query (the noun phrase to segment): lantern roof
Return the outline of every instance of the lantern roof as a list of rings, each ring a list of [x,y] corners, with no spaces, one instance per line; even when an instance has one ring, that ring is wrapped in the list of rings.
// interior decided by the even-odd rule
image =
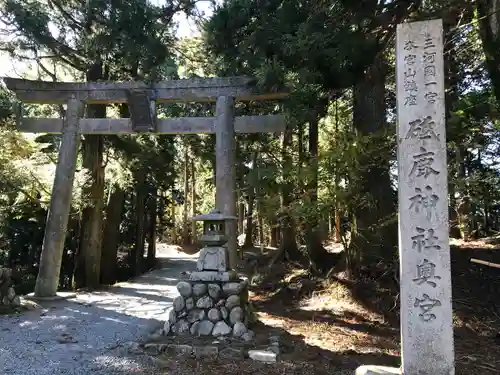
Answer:
[[[211,213],[198,215],[196,216],[191,218],[192,221],[220,221],[233,220],[237,220],[237,217],[223,214],[220,210],[215,209],[210,212]]]

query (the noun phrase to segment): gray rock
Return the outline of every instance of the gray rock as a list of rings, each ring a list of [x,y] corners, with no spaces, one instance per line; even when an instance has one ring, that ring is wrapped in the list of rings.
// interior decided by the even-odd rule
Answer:
[[[185,281],[182,281],[177,284],[177,289],[181,296],[186,298],[189,297],[192,293],[192,288],[190,283]]]
[[[11,303],[12,307],[17,307],[21,306],[21,300],[19,296],[15,296],[12,300]]]
[[[278,345],[272,345],[268,347],[267,350],[272,352],[278,355],[279,353],[280,355],[280,350]]]
[[[227,320],[229,316],[229,313],[227,309],[223,306],[219,308],[221,313],[222,319]]]
[[[14,292],[14,288],[10,287],[7,290],[7,294],[6,294],[8,299],[10,300],[8,301],[12,301],[16,295],[15,290]]]
[[[262,362],[267,363],[275,363],[277,358],[277,354],[266,350],[249,350],[248,354],[251,359]]]
[[[168,321],[167,320],[164,324],[162,332],[163,335],[168,335],[170,333],[171,327],[171,323]]]
[[[152,343],[146,343],[144,346],[144,351],[149,354],[157,355],[157,354],[161,353],[161,346],[164,344]]]
[[[175,309],[172,307],[171,307],[167,309],[168,321],[171,324],[175,324],[177,321],[177,315]]]
[[[244,357],[244,352],[242,348],[237,348],[228,347],[221,349],[219,352],[219,358],[224,359],[243,359]]]
[[[227,335],[231,333],[231,327],[224,322],[224,321],[220,321],[216,323],[213,329],[212,334],[214,336],[223,336]]]
[[[193,298],[187,298],[185,301],[185,307],[187,311],[188,311],[192,310],[195,306],[195,302]]]
[[[225,306],[225,304],[226,300],[224,299],[222,299],[220,300],[216,303],[217,308],[218,307]]]
[[[277,344],[275,345],[279,345],[280,337],[276,335],[273,335],[269,337],[269,340],[272,345]]]
[[[356,370],[355,375],[401,375],[401,369],[399,368],[390,367],[374,365],[365,365],[358,367]]]
[[[240,306],[240,297],[237,295],[232,295],[227,298],[225,306],[228,310],[230,310],[237,306]]]
[[[207,320],[202,320],[204,321],[199,322],[197,335],[202,336],[206,336],[211,334],[214,327],[214,325],[212,322]]]
[[[200,309],[194,309],[190,311],[187,316],[187,320],[189,323],[193,323],[197,321],[203,320],[205,316],[205,311]]]
[[[192,289],[193,295],[197,296],[198,297],[202,296],[207,293],[207,286],[206,284],[198,283],[200,284],[195,284]]]
[[[209,284],[208,287],[208,293],[212,299],[213,298],[215,301],[219,296],[221,291],[221,287],[217,284]]]
[[[134,354],[138,354],[142,353],[142,348],[141,348],[139,343],[137,342],[127,342],[125,345],[126,348],[129,353]]]
[[[176,312],[179,312],[183,310],[185,306],[185,302],[183,297],[181,296],[177,296],[173,301],[173,306]]]
[[[215,323],[221,320],[221,315],[220,311],[216,308],[213,308],[208,311],[208,317],[211,321]]]
[[[206,357],[210,357],[214,359],[218,356],[219,350],[217,346],[211,345],[198,345],[193,347],[193,352],[195,357],[198,358]]]
[[[165,352],[171,354],[177,354],[175,355],[186,357],[191,356],[193,349],[191,345],[181,344],[168,344],[166,348]]]
[[[231,283],[226,283],[223,285],[223,289],[224,293],[228,296],[232,295],[236,295],[240,293],[241,289],[241,287],[240,283],[236,282],[229,282]]]
[[[233,336],[238,338],[243,336],[247,331],[247,329],[245,325],[241,322],[236,322],[236,324],[234,324],[233,331]]]
[[[1,302],[2,302],[2,304],[7,306],[11,303],[10,302],[7,296],[4,296]]]
[[[199,321],[195,321],[192,325],[191,323],[190,331],[191,335],[195,336],[198,335],[200,322]]]
[[[249,330],[248,331],[241,336],[241,337],[244,341],[248,342],[253,340],[255,336],[255,333],[253,331]]]
[[[234,325],[238,322],[242,322],[244,318],[244,312],[242,308],[238,306],[235,306],[231,311],[229,315],[229,319],[231,324]]]
[[[209,309],[213,307],[213,300],[208,296],[202,296],[196,303],[196,307],[199,308],[205,309]]]
[[[174,334],[180,335],[184,335],[190,332],[190,325],[186,320],[182,319],[181,319],[172,326],[171,329]]]

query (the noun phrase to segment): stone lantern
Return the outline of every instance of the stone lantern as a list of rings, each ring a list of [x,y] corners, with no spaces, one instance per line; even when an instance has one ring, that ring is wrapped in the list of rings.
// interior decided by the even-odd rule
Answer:
[[[203,221],[203,234],[200,239],[201,243],[205,246],[201,250],[197,265],[197,271],[202,272],[206,271],[211,272],[216,272],[225,273],[229,271],[229,261],[227,248],[223,245],[227,243],[228,239],[226,232],[226,223],[230,220],[237,220],[236,217],[224,215],[219,210],[214,210],[208,214],[200,215],[191,219],[194,221]],[[223,281],[224,275],[220,275],[221,281]]]
[[[253,339],[254,333],[249,329],[249,325],[253,319],[248,302],[248,280],[238,277],[237,273],[229,268],[228,250],[225,245],[229,239],[226,233],[226,224],[231,220],[237,220],[236,217],[224,215],[220,211],[214,210],[207,214],[196,216],[191,220],[203,222],[203,235],[199,238],[203,246],[200,252],[195,271],[190,273],[189,278],[178,283],[177,288],[179,296],[174,299],[172,308],[169,312],[169,317],[164,326],[163,333],[168,335],[221,336],[230,336],[248,341]]]

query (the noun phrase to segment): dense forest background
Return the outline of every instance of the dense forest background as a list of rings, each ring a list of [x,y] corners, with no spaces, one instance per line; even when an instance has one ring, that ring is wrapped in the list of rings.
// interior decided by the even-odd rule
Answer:
[[[494,235],[500,230],[499,115],[500,91],[500,0],[380,1],[228,0],[214,3],[211,16],[202,16],[195,0],[166,0],[157,5],[145,0],[2,0],[0,49],[13,60],[30,64],[30,78],[55,81],[81,81],[168,80],[189,77],[251,75],[264,90],[289,90],[293,95],[281,102],[237,103],[237,115],[285,113],[288,127],[284,134],[254,134],[237,136],[237,182],[241,249],[261,244],[278,248],[271,262],[292,261],[320,276],[341,268],[352,279],[371,266],[397,270],[397,232],[394,47],[396,24],[407,21],[443,18],[445,34],[446,107],[451,237],[467,240]],[[198,228],[188,220],[190,216],[210,210],[214,203],[215,140],[212,135],[179,136],[143,134],[135,136],[83,136],[60,280],[61,288],[93,287],[126,279],[154,266],[156,241],[196,245]],[[0,264],[13,268],[19,293],[32,291],[36,279],[60,135],[23,135],[15,130],[20,107],[12,93],[0,87]],[[185,104],[159,105],[159,116],[214,116],[213,104]],[[196,20],[202,35],[183,39],[177,37],[175,16],[182,13]],[[64,113],[64,107],[22,105],[23,116],[59,117]],[[87,108],[88,117],[129,116],[126,106],[93,106]],[[342,255],[328,251],[331,241],[343,244]],[[100,259],[100,267],[85,267],[86,261]]]

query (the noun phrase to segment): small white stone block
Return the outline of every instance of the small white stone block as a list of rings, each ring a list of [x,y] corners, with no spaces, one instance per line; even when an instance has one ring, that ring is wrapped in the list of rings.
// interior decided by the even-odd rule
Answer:
[[[277,354],[270,351],[264,350],[249,350],[248,354],[251,359],[262,362],[267,363],[275,363],[277,360]]]
[[[402,374],[400,368],[389,367],[383,366],[368,365],[364,365],[357,368],[354,374],[355,375],[400,375]]]
[[[197,271],[216,271],[223,272],[229,270],[229,266],[227,249],[223,247],[206,247],[201,249],[199,257],[197,263]]]

